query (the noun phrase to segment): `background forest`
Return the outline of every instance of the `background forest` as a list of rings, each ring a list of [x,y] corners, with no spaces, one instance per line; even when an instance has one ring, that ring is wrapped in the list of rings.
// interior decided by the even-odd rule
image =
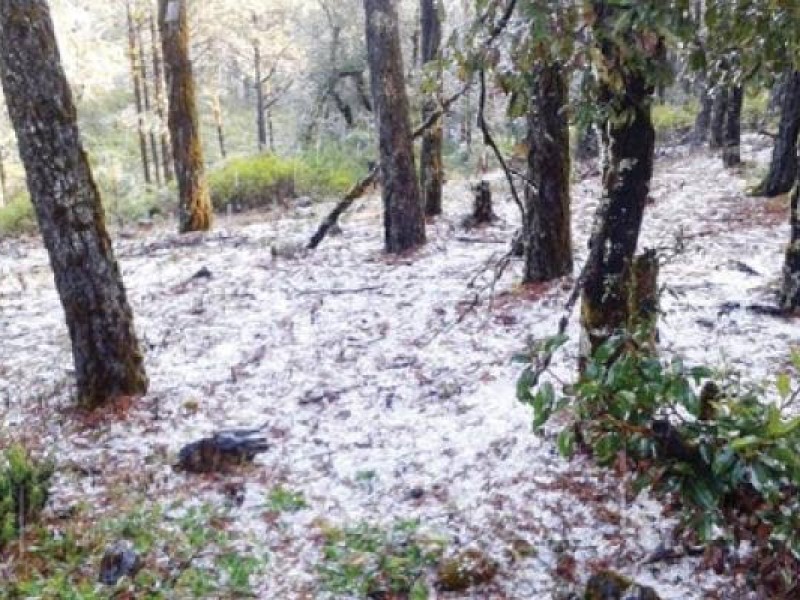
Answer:
[[[0,73],[5,101],[0,119],[0,481],[0,598],[521,598],[759,599],[800,597],[800,237],[798,143],[800,126],[800,3],[790,0],[168,0],[0,0]]]

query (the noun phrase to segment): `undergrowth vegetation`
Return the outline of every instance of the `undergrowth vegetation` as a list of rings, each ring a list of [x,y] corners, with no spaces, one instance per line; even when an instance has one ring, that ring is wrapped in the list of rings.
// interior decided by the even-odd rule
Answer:
[[[29,527],[19,543],[9,546],[7,553],[12,555],[11,568],[4,585],[2,598],[72,598],[84,600],[107,598],[237,598],[254,596],[251,579],[265,568],[268,556],[230,530],[230,519],[225,509],[204,505],[186,507],[183,502],[166,509],[147,505],[96,521],[86,505],[76,507],[68,519]],[[128,541],[141,560],[134,573],[109,586],[97,582],[103,555],[108,546],[120,540]]]
[[[550,382],[531,388],[531,368],[525,369],[518,383],[518,399],[534,408],[534,428],[541,432],[556,414],[566,414],[570,421],[558,434],[558,448],[567,457],[579,451],[590,453],[600,464],[635,475],[635,490],[651,487],[673,499],[688,537],[706,544],[736,544],[746,539],[756,550],[748,567],[758,570],[773,594],[797,594],[800,590],[794,575],[800,563],[800,416],[789,417],[800,396],[800,386],[791,378],[800,372],[800,352],[791,354],[792,367],[775,378],[773,399],[767,387],[746,383],[736,375],[698,366],[689,367],[678,357],[665,359],[653,353],[650,332],[646,327],[633,334],[618,334],[597,349],[577,383],[558,393]]]
[[[367,159],[344,148],[327,146],[317,151],[309,151],[289,158],[267,153],[231,159],[208,175],[212,201],[216,210],[225,211],[229,206],[235,211],[274,205],[298,195],[329,196],[343,193],[367,173]]]
[[[53,464],[49,461],[38,461],[32,458],[22,446],[13,445],[0,456],[0,551],[7,544],[18,537],[25,526],[36,521],[49,496],[50,480],[53,474]]]
[[[424,600],[428,598],[428,587],[425,581],[426,572],[439,561],[444,551],[445,545],[443,539],[421,532],[418,521],[397,521],[388,528],[378,527],[365,523],[343,529],[332,527],[323,528],[324,544],[322,551],[322,560],[317,567],[323,589],[336,594],[345,594],[360,598],[380,598],[402,597],[411,600]]]

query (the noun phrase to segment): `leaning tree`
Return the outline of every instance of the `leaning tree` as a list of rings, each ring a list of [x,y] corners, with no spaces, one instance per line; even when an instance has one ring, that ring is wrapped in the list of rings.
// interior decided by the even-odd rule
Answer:
[[[132,314],[105,224],[101,199],[80,139],[72,94],[63,70],[48,5],[45,0],[4,0],[0,5],[0,74],[9,114],[17,136],[19,152],[26,171],[27,183],[41,233],[49,256],[70,336],[80,402],[88,406],[96,406],[121,395],[138,395],[146,392],[147,382],[142,355],[135,334]]]

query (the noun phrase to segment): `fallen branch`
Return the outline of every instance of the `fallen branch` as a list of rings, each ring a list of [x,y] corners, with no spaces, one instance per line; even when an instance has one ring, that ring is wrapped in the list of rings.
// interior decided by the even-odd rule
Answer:
[[[522,222],[525,223],[526,211],[517,191],[512,174],[509,167],[497,145],[488,127],[485,117],[486,86],[485,77],[485,71],[482,67],[479,72],[480,90],[478,117],[478,125],[482,132],[485,144],[489,146],[493,152],[503,171],[509,185],[512,196],[520,211]]]
[[[366,191],[377,179],[381,166],[379,160],[367,176],[354,185],[323,220],[307,245],[307,249],[313,250],[320,244],[330,230],[337,222],[339,218],[352,204],[356,200],[362,196]],[[449,110],[450,106],[460,98],[469,88],[471,84],[467,84],[459,91],[442,102],[439,109],[430,114],[426,120],[413,131],[413,139],[416,139],[429,129]]]

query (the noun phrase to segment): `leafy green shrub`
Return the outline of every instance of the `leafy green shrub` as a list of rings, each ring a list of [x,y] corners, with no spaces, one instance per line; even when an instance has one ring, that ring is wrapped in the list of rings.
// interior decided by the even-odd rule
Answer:
[[[45,504],[49,494],[49,483],[53,473],[53,464],[48,461],[42,462],[32,459],[22,446],[14,445],[4,452],[0,461],[0,548],[18,536],[25,525],[35,521]]]
[[[229,204],[238,210],[270,206],[296,195],[327,195],[343,193],[367,173],[367,161],[360,158],[358,154],[327,146],[319,151],[308,151],[295,157],[282,157],[272,154],[263,154],[232,159],[210,174],[209,181],[213,203],[216,210],[227,210]]]
[[[663,135],[667,135],[678,132],[685,131],[693,127],[694,123],[699,107],[697,101],[690,101],[680,105],[664,104],[655,104],[652,109],[652,120],[657,133]]]
[[[19,193],[11,198],[9,202],[4,206],[0,208],[0,237],[10,236],[35,232],[38,228],[33,206],[27,193]]]
[[[425,600],[428,596],[423,577],[427,569],[436,564],[441,557],[445,546],[441,540],[421,535],[418,521],[401,521],[394,524],[387,530],[364,523],[345,529],[331,528],[324,531],[325,538],[322,561],[318,568],[322,585],[328,591],[339,594],[352,594],[359,598],[379,596],[383,594],[407,594],[411,600]]]
[[[787,551],[800,561],[800,417],[785,418],[785,409],[800,397],[800,388],[793,391],[789,375],[783,373],[776,378],[776,388],[781,401],[780,407],[766,400],[764,388],[743,383],[734,377],[717,375],[705,367],[687,367],[680,358],[661,359],[648,350],[649,332],[644,329],[634,334],[619,334],[597,349],[578,382],[559,396],[550,382],[533,389],[529,385],[531,369],[526,369],[518,384],[518,398],[533,407],[535,429],[539,430],[559,411],[572,415],[572,423],[560,431],[557,444],[564,455],[571,455],[578,446],[589,451],[601,465],[624,465],[639,472],[638,483],[676,496],[682,508],[684,521],[702,541],[730,540],[748,530],[751,537],[773,551]],[[800,372],[800,354],[793,355],[794,368]]]
[[[230,205],[237,209],[246,209],[269,206],[295,194],[295,176],[300,165],[296,160],[282,158],[271,154],[260,154],[256,156],[232,159],[219,169],[211,173],[209,179],[212,199],[215,209],[220,210],[226,209]]]

